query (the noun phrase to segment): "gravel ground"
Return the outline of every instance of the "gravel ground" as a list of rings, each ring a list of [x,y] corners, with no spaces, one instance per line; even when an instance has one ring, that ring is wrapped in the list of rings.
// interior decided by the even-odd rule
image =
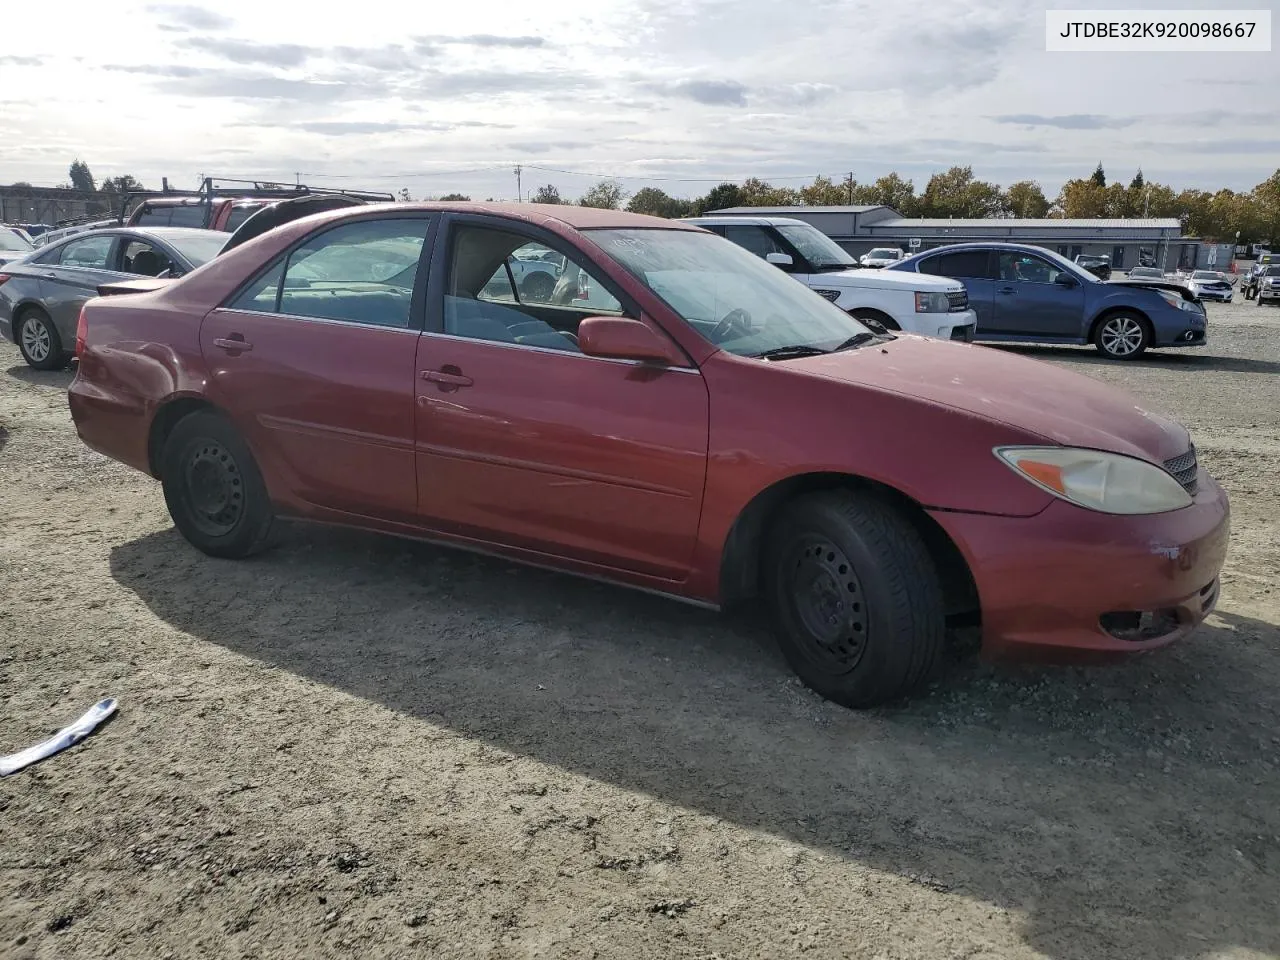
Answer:
[[[269,957],[1060,958],[1256,958],[1280,955],[1280,540],[1280,310],[1211,305],[1211,345],[1117,366],[1082,348],[1020,351],[1126,387],[1189,424],[1205,463],[1233,495],[1233,539],[1219,612],[1188,642],[1120,666],[1083,669],[994,667],[963,659],[928,697],[861,715],[824,703],[798,685],[753,617],[730,621],[647,596],[393,539],[308,526],[290,531],[280,549],[249,563],[218,562],[195,553],[172,530],[157,484],[82,448],[65,409],[69,373],[33,374],[6,343],[0,352],[0,754],[41,738],[105,695],[120,698],[121,714],[82,746],[0,782],[0,957]]]

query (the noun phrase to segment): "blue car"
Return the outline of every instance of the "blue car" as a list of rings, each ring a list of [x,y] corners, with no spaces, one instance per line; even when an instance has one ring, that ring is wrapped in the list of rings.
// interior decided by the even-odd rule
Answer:
[[[969,305],[978,314],[974,340],[1005,342],[1033,342],[1057,344],[1094,344],[1105,357],[1123,361],[1137,358],[1149,348],[1199,346],[1207,343],[1207,318],[1203,304],[1191,290],[1175,282],[1156,280],[1101,280],[1060,255],[1038,246],[1006,243],[970,243],[931,249],[891,265],[886,270],[916,272],[962,280],[967,290]]]

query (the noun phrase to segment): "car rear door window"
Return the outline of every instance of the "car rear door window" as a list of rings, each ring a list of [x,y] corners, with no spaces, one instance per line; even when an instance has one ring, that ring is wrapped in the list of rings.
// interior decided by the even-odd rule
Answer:
[[[412,296],[429,222],[426,218],[361,220],[331,229],[304,243],[288,256],[278,300],[278,313],[398,328],[409,327]]]
[[[91,236],[69,242],[62,248],[59,263],[63,266],[77,267],[91,269],[107,269],[113,241],[112,236]]]
[[[990,279],[988,252],[984,250],[968,250],[937,255],[923,260],[918,267],[919,272],[940,276],[959,279]]]

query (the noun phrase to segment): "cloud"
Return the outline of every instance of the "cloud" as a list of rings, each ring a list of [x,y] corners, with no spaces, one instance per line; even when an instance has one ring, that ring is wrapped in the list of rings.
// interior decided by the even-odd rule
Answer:
[[[539,48],[547,45],[544,38],[530,35],[510,36],[503,36],[487,34],[473,34],[460,36],[425,35],[412,37],[412,40],[421,47],[431,47],[437,45],[462,45],[489,48]]]
[[[328,58],[341,63],[378,70],[393,71],[408,71],[421,66],[421,58],[425,55],[432,55],[433,51],[423,50],[412,51],[405,47],[389,45],[381,48],[363,48],[347,46],[336,47],[328,54]]]
[[[228,38],[200,37],[190,37],[177,42],[182,46],[205,52],[237,64],[256,64],[280,67],[298,66],[319,53],[316,49],[290,43],[279,43],[265,44]]]
[[[233,25],[233,20],[217,12],[193,5],[183,4],[151,4],[146,7],[147,12],[169,19],[169,23],[160,24],[161,28],[172,31],[195,30],[214,30],[225,29]]]
[[[1066,130],[1088,130],[1121,129],[1132,126],[1138,119],[1134,117],[1112,117],[1096,114],[1076,114],[1053,116],[1047,116],[1035,114],[1013,114],[991,117],[996,123],[1034,127],[1050,127]]]
[[[409,123],[397,121],[332,121],[306,121],[289,124],[289,128],[325,136],[373,135],[383,133],[418,131],[444,132],[464,128],[481,128],[506,127],[510,125],[485,123],[478,121],[426,121]],[[280,125],[254,124],[243,125],[277,130]]]
[[[683,80],[651,83],[643,84],[644,88],[666,96],[682,98],[706,105],[727,106],[745,106],[747,101],[748,88],[739,82],[728,80],[708,80],[687,79]]]
[[[10,55],[0,56],[0,66],[8,65],[21,66],[37,66],[41,64],[40,58],[35,57]]]
[[[430,71],[415,80],[415,89],[426,95],[443,99],[474,96],[497,96],[505,94],[560,92],[568,93],[591,85],[591,78],[582,74],[533,71],[469,70],[452,72]]]
[[[108,71],[127,73],[150,76],[170,78],[188,78],[197,76],[210,72],[204,69],[181,65],[160,65],[150,64],[128,65],[119,65],[107,64],[102,68]]]
[[[832,84],[811,82],[800,82],[769,89],[763,92],[764,97],[775,102],[802,107],[811,106],[829,99],[839,92],[839,88]]]
[[[592,142],[567,140],[565,141],[535,141],[511,142],[508,146],[523,153],[545,153],[554,150],[575,150],[587,148],[593,146]]]
[[[1181,140],[1173,142],[1139,141],[1135,146],[1167,154],[1182,152],[1201,155],[1268,154],[1280,153],[1280,139],[1268,138],[1218,138],[1207,140]]]
[[[181,96],[208,98],[224,98],[255,101],[291,101],[296,103],[329,104],[346,100],[369,99],[387,94],[386,85],[370,81],[361,83],[318,80],[298,80],[258,74],[244,74],[211,69],[158,81],[157,87],[163,92]]]

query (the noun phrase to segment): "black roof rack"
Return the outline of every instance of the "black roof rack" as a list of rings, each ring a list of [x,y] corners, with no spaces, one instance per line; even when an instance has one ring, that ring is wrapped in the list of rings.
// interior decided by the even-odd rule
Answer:
[[[206,203],[216,199],[268,199],[281,200],[310,195],[342,196],[366,202],[394,202],[396,196],[389,192],[354,190],[311,186],[300,183],[289,184],[270,181],[215,177],[206,177],[198,190],[171,189],[165,177],[163,189],[156,191],[139,190],[126,193],[123,197],[119,220],[124,221],[135,201],[162,198],[189,198],[194,203]]]

